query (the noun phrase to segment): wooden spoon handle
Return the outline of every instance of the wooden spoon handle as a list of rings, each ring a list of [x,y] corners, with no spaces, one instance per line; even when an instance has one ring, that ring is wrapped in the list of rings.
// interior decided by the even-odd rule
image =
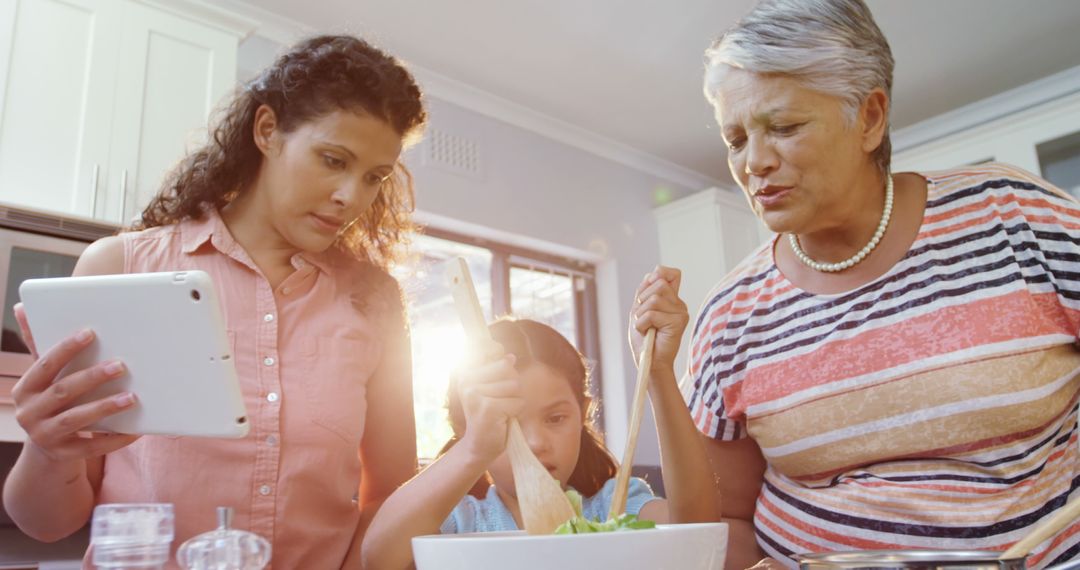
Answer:
[[[483,311],[479,303],[475,289],[465,260],[459,257],[448,262],[447,275],[451,292],[459,318],[468,338],[474,342],[487,341],[492,339]]]
[[[616,481],[609,513],[609,519],[618,517],[625,512],[630,474],[637,442],[650,375],[649,375],[655,343],[656,329],[652,328],[647,331],[644,339],[641,353],[639,357],[637,383],[633,402],[629,428],[629,432],[622,460],[617,470]]]
[[[1069,501],[1066,505],[1052,516],[1039,524],[1026,536],[1003,553],[999,558],[1003,560],[1026,557],[1032,549],[1053,536],[1080,516],[1080,495]]]

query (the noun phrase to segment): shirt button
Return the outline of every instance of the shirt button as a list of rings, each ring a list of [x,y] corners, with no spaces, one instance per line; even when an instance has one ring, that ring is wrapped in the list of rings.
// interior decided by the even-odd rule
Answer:
[[[275,392],[270,392],[267,396],[267,400],[270,402],[277,402],[279,399],[279,395]]]
[[[264,496],[268,495],[270,494],[272,489],[269,485],[262,485],[259,489],[259,493]]]
[[[275,318],[273,314],[272,313],[268,313],[263,316],[265,322],[272,322]]]
[[[263,361],[264,365],[269,366],[273,366],[276,360],[272,357],[265,357]]]
[[[277,438],[273,435],[271,435],[267,437],[265,441],[267,445],[274,446],[277,444]]]

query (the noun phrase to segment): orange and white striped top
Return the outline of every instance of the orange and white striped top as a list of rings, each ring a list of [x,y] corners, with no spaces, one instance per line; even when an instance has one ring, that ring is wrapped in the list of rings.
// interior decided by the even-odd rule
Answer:
[[[906,256],[882,277],[853,291],[831,295],[809,294],[790,283],[774,264],[772,243],[762,246],[712,290],[694,327],[690,370],[695,386],[688,405],[701,432],[722,441],[752,436],[768,462],[754,520],[758,542],[769,555],[793,565],[790,554],[836,550],[934,548],[1003,550],[1025,535],[1029,528],[1080,492],[1080,456],[1077,439],[1077,405],[1080,385],[1080,207],[1075,200],[1034,175],[1003,164],[988,164],[921,175],[928,180],[928,200],[920,232]],[[1080,555],[1080,524],[1075,524],[1035,550],[1028,567],[1040,567]]]

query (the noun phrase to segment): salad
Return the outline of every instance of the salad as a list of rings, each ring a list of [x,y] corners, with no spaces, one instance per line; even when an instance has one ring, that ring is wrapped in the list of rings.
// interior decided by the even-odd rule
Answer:
[[[582,495],[571,489],[566,491],[567,496],[574,510],[577,515],[560,525],[553,534],[576,534],[651,529],[655,527],[655,522],[647,520],[639,520],[637,515],[623,514],[613,519],[601,522],[598,518],[589,520],[583,516]]]

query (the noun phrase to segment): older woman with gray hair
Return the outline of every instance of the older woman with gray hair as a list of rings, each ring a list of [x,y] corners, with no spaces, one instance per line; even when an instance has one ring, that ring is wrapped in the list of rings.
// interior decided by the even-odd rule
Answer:
[[[765,0],[707,50],[706,90],[729,151],[730,170],[761,220],[779,236],[746,259],[710,292],[694,325],[690,370],[695,386],[688,404],[713,462],[725,516],[732,522],[728,567],[744,567],[763,556],[792,567],[795,553],[843,550],[936,548],[1004,550],[1078,492],[1077,402],[1080,388],[1080,207],[1069,196],[1040,178],[1004,164],[979,164],[942,172],[890,172],[889,115],[893,60],[888,43],[862,0]],[[1029,568],[1075,558],[1080,550],[1080,523],[1035,548]]]

